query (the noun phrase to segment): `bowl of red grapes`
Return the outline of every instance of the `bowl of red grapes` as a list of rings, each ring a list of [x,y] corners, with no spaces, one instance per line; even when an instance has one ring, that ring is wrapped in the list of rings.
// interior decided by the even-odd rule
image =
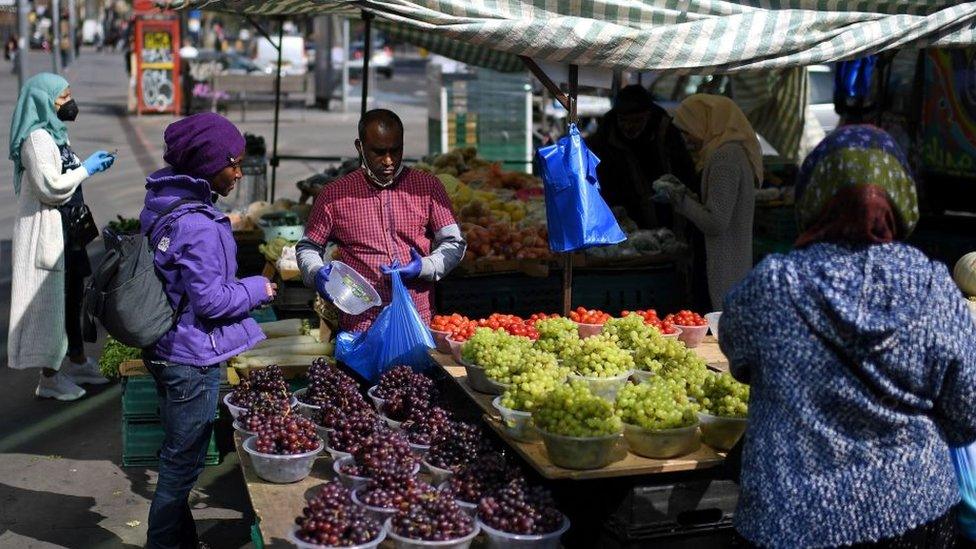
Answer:
[[[393,540],[398,549],[417,548],[467,549],[479,532],[479,528],[475,520],[467,513],[448,495],[435,492],[427,497],[412,503],[396,512],[386,523],[389,538]]]
[[[349,490],[336,481],[329,482],[307,503],[300,516],[295,519],[295,523],[289,535],[289,540],[301,549],[317,549],[342,547],[353,549],[371,549],[376,547],[387,537],[384,525],[370,517],[365,511],[351,501]]]
[[[533,548],[558,549],[560,545],[560,538],[569,528],[571,522],[555,506],[549,493],[541,487],[530,488],[522,478],[512,482],[492,495],[482,498],[479,504],[477,520],[480,527],[486,536],[486,546],[492,548]]]
[[[280,416],[271,418],[263,424],[257,434],[245,440],[243,447],[250,457],[256,473],[259,477],[273,483],[290,483],[300,481],[309,475],[317,455],[323,450],[324,445],[317,435],[314,424],[303,416]]]

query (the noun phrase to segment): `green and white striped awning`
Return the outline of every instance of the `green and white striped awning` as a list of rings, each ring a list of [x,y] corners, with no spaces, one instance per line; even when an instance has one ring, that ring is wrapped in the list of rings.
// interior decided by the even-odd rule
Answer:
[[[947,2],[914,0],[392,0],[175,0],[169,4],[178,8],[206,9],[261,15],[332,13],[351,15],[365,9],[410,36],[413,41],[435,52],[454,51],[456,58],[492,51],[514,56],[522,55],[552,62],[626,70],[691,72],[700,74],[777,69],[831,62],[908,46],[954,47],[976,44],[976,2]],[[514,57],[500,56],[491,59],[500,66],[514,63]]]

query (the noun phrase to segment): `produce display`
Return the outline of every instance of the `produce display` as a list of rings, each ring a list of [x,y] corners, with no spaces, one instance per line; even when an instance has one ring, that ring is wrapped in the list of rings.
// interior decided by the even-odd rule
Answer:
[[[427,462],[437,467],[456,472],[466,465],[476,460],[481,454],[492,451],[491,443],[478,425],[462,422],[454,422],[447,430],[443,431],[441,437],[434,441],[426,457]]]
[[[308,501],[300,516],[295,519],[295,524],[299,527],[295,537],[307,543],[338,547],[346,547],[360,545],[376,539],[382,531],[383,527],[379,522],[369,516],[365,510],[351,501],[349,490],[338,481],[334,480],[324,485],[316,495]]]
[[[644,318],[645,323],[656,328],[662,335],[670,335],[675,334],[679,331],[669,322],[665,322],[659,318],[656,310],[652,309],[646,310],[639,310],[632,312]],[[621,317],[625,317],[631,314],[631,312],[626,310],[621,312]]]
[[[258,452],[266,454],[279,455],[298,454],[313,451],[319,448],[322,443],[317,434],[314,424],[306,418],[298,415],[276,416],[271,418],[262,425],[258,431],[255,447]]]
[[[501,329],[479,328],[471,338],[462,345],[461,356],[467,362],[486,368],[504,368],[515,367],[521,359],[522,352],[530,347],[530,340],[513,336]]]
[[[453,340],[463,342],[470,338],[473,334],[478,325],[476,321],[473,321],[464,316],[455,313],[449,316],[435,315],[432,320],[430,327],[433,331],[448,332],[448,337]]]
[[[664,320],[665,323],[670,323],[676,326],[706,326],[707,322],[701,315],[689,310],[682,310],[677,313],[667,315]]]
[[[698,400],[702,411],[715,416],[741,418],[747,417],[750,387],[737,381],[728,373],[718,373],[708,372],[701,389],[701,396]]]
[[[487,453],[482,455],[475,461],[464,467],[449,479],[442,491],[453,498],[464,502],[478,504],[483,497],[494,495],[512,481],[523,478],[517,467],[502,455],[495,453]]]
[[[438,542],[453,540],[465,537],[473,533],[476,526],[472,517],[461,509],[449,495],[432,492],[402,508],[394,516],[391,521],[391,531],[402,537],[411,539]]]
[[[142,354],[140,349],[129,347],[119,342],[108,334],[103,349],[98,361],[99,371],[106,378],[111,379],[119,377],[119,368],[122,362],[139,359],[141,358]]]
[[[698,355],[689,349],[679,340],[671,338],[665,338],[657,334],[652,334],[652,336],[642,341],[635,351],[634,360],[636,367],[640,370],[655,373],[668,378],[683,381],[686,385],[689,395],[697,397],[708,370],[705,361]]]
[[[525,354],[521,370],[511,377],[511,386],[503,393],[500,404],[506,408],[515,410],[531,412],[548,394],[558,386],[564,383],[570,373],[570,369],[559,365],[554,355],[541,351],[533,350]]]
[[[646,322],[643,316],[634,313],[630,313],[619,318],[614,318],[607,321],[604,325],[602,334],[615,339],[621,348],[629,350],[636,350],[642,341],[653,337],[655,328]]]
[[[581,324],[598,325],[604,325],[611,317],[610,315],[602,311],[590,309],[589,310],[583,307],[578,307],[569,313],[569,318],[573,321]]]
[[[565,365],[573,369],[577,374],[588,377],[613,377],[623,375],[633,370],[635,365],[634,359],[628,351],[619,347],[614,337],[602,334],[581,340],[578,348],[572,350],[565,360]]]
[[[615,413],[613,405],[609,402],[592,394],[585,383],[578,381],[572,381],[551,391],[533,413],[533,419],[539,428],[553,434],[575,437],[597,437],[619,433],[622,427],[621,420]]]
[[[428,499],[435,491],[433,487],[419,479],[414,475],[391,471],[380,471],[375,473],[365,488],[356,493],[357,497],[363,504],[373,507],[388,509],[406,509],[414,502],[424,499]]]
[[[494,494],[481,498],[478,509],[478,519],[493,529],[513,534],[528,535],[537,535],[555,532],[562,526],[564,518],[562,513],[557,510],[550,494],[541,487],[529,488],[523,479],[516,479]]]
[[[298,319],[291,319],[258,324],[267,338],[248,350],[233,357],[229,361],[230,365],[235,367],[260,368],[271,365],[288,366],[308,365],[317,359],[333,356],[334,348],[333,343],[318,341],[319,331],[313,328],[305,321]]]
[[[229,399],[230,403],[243,408],[250,408],[259,401],[280,401],[289,402],[290,398],[288,386],[284,379],[281,369],[276,364],[261,369],[252,371],[240,381],[239,385],[233,390]]]
[[[697,406],[689,400],[683,386],[671,380],[660,378],[652,378],[651,380],[635,385],[628,385],[621,389],[617,396],[616,405],[617,412],[623,422],[646,429],[656,430],[686,427],[697,423]]]

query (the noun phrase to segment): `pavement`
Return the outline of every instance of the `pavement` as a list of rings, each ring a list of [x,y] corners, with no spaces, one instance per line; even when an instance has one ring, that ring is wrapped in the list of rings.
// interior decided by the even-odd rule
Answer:
[[[4,392],[0,404],[0,549],[142,547],[145,541],[147,513],[157,477],[154,468],[121,467],[121,389],[118,383],[89,388],[88,396],[71,404],[34,398],[33,392],[38,373],[0,367],[0,385]],[[84,182],[85,197],[101,227],[117,215],[135,217],[142,207],[145,175],[163,166],[162,130],[176,118],[168,115],[135,116],[125,113],[127,80],[121,55],[83,50],[76,63],[64,71],[81,110],[77,121],[68,125],[72,146],[81,158],[99,149],[120,151],[115,167]],[[230,426],[224,421],[217,430],[222,463],[206,468],[190,499],[202,540],[217,548],[251,547],[250,532],[253,516],[230,439]],[[353,101],[349,113],[294,109],[282,110],[279,153],[302,155],[355,155],[353,144],[360,105]],[[396,71],[393,80],[376,79],[372,105],[394,108],[403,118],[407,133],[406,156],[426,155],[426,97],[423,70],[414,66]],[[17,198],[12,189],[12,163],[0,159],[0,365],[6,366],[6,340],[10,298],[10,242]],[[283,162],[278,171],[278,196],[299,197],[293,183],[327,166],[318,162]],[[0,77],[0,120],[10,120],[16,102],[17,80],[4,63]],[[270,147],[272,114],[268,108],[249,109],[241,130],[264,135]],[[50,58],[41,52],[31,52],[30,67],[34,73],[50,69]],[[8,151],[9,135],[5,128],[0,129],[0,151]],[[96,241],[88,249],[96,264],[102,243]],[[231,109],[229,119],[240,123],[240,113]],[[97,357],[99,344],[87,350]]]

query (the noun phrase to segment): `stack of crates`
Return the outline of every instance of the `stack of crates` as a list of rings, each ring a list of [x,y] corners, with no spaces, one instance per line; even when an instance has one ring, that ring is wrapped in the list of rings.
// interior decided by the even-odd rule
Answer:
[[[154,380],[150,375],[133,375],[122,378],[122,406],[123,410],[122,429],[123,448],[122,466],[149,467],[157,466],[164,437],[159,408],[159,401]],[[214,434],[212,432],[206,458],[206,465],[215,465],[220,461]]]

